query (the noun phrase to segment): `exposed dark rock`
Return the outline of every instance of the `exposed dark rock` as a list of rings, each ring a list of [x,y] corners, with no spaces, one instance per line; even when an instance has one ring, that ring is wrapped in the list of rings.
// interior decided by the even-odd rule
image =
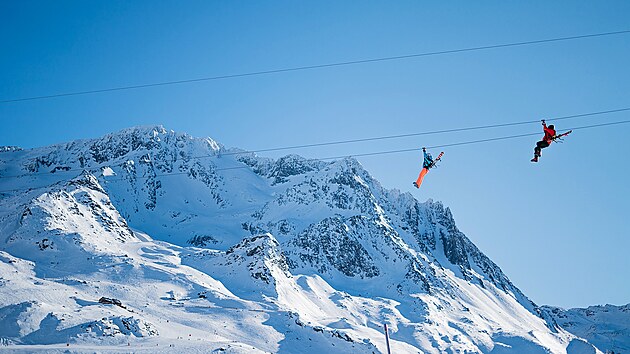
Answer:
[[[123,303],[119,300],[114,298],[101,297],[98,301],[99,303],[104,304],[109,304],[118,306],[126,309],[126,307],[121,304]]]

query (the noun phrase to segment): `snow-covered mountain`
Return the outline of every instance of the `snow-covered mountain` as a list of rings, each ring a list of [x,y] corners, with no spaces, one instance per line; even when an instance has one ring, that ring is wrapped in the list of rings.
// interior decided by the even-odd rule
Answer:
[[[623,306],[606,305],[604,306],[593,306],[586,308],[579,308],[566,310],[556,307],[544,306],[543,311],[549,313],[558,324],[568,331],[580,337],[585,339],[607,353],[630,353],[630,304]]]
[[[308,160],[292,154],[274,161],[237,149],[228,149],[210,138],[196,138],[157,127],[136,127],[100,138],[28,150],[0,148],[0,343],[17,350],[88,350],[99,345],[99,351],[146,351],[159,347],[160,351],[183,352],[379,353],[387,351],[383,325],[388,324],[392,353],[595,353],[600,352],[585,340],[588,336],[562,329],[554,312],[536,306],[457,228],[450,210],[437,201],[418,202],[411,194],[384,189],[354,158],[330,162]]]

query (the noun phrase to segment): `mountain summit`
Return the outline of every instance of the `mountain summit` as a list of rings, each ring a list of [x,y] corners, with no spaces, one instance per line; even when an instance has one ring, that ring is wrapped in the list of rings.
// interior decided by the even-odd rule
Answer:
[[[105,352],[123,345],[139,347],[157,345],[172,351],[275,352],[295,353],[320,352],[357,353],[387,352],[382,325],[388,324],[392,352],[417,353],[465,352],[470,353],[596,353],[595,347],[558,326],[554,317],[533,303],[457,227],[449,208],[430,200],[421,204],[411,194],[383,188],[354,158],[325,162],[289,155],[273,161],[239,149],[229,149],[209,138],[195,138],[157,126],[131,128],[99,138],[28,150],[6,149],[0,158],[0,342],[34,349],[36,345],[100,346]]]

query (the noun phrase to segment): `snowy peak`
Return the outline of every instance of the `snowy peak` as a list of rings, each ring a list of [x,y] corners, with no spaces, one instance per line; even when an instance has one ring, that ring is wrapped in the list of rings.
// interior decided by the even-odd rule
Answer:
[[[242,242],[228,249],[225,253],[227,259],[226,264],[235,263],[246,263],[249,271],[252,278],[260,280],[268,284],[273,282],[280,277],[289,277],[288,267],[286,259],[284,255],[280,249],[278,241],[270,234],[264,234],[249,238],[245,238]]]
[[[566,310],[557,307],[545,306],[541,310],[553,318],[561,327],[579,337],[584,338],[601,350],[606,353],[626,353],[630,352],[630,304],[622,306],[607,305],[601,306],[593,306],[586,308],[578,308]]]
[[[72,266],[61,262],[66,254],[84,253],[88,259],[95,252],[102,255],[120,253],[120,244],[136,238],[125,221],[120,215],[95,177],[87,173],[69,181],[62,186],[54,187],[18,208],[19,216],[16,216],[18,223],[6,241],[6,249],[12,253],[25,259],[37,260],[43,258],[49,259],[61,271],[77,271]]]
[[[13,177],[0,180],[0,190],[7,190],[0,201],[2,277],[10,279],[11,288],[26,294],[41,284],[58,296],[50,303],[41,298],[0,303],[0,316],[6,307],[11,327],[20,315],[33,319],[32,333],[42,330],[59,333],[70,327],[76,341],[80,330],[120,338],[132,336],[175,336],[183,330],[195,332],[214,343],[235,341],[264,352],[277,352],[284,344],[293,349],[308,345],[309,351],[349,353],[383,351],[381,324],[390,323],[392,344],[397,352],[483,352],[510,347],[562,353],[575,337],[555,327],[554,320],[534,304],[457,227],[450,209],[435,201],[419,202],[410,194],[384,188],[352,157],[331,162],[309,160],[293,154],[273,161],[239,149],[226,149],[211,138],[197,138],[155,126],[131,128],[99,138],[0,155],[0,175]],[[228,334],[207,331],[208,320],[229,328]],[[31,337],[33,343],[45,341],[42,335]],[[159,322],[167,313],[174,323]],[[67,300],[74,291],[82,296],[75,300]],[[68,311],[49,311],[60,306]]]
[[[319,170],[326,164],[317,160],[309,160],[297,155],[288,155],[277,160],[258,159],[253,155],[248,156],[239,156],[238,159],[242,162],[247,164],[253,168],[256,173],[262,176],[273,179],[272,185],[288,182],[290,177],[299,175]]]
[[[129,128],[94,140],[83,140],[41,148],[24,151],[26,159],[22,159],[21,173],[48,172],[52,173],[74,171],[85,169],[94,169],[93,174],[99,168],[105,167],[109,164],[118,165],[131,161],[151,165],[159,171],[166,172],[172,172],[172,164],[177,161],[196,159],[210,158],[217,155],[222,148],[220,144],[209,138],[201,139],[196,139],[187,134],[168,131],[161,126]]]
[[[23,149],[17,146],[0,146],[0,153],[7,152],[11,152],[20,151]]]
[[[163,126],[156,126],[154,127],[137,127],[126,129],[116,133],[107,135],[100,139],[93,141],[89,146],[91,157],[95,162],[100,163],[113,160],[133,153],[133,155],[155,153],[157,155],[147,157],[161,163],[166,163],[169,159],[172,161],[180,158],[193,157],[186,154],[191,152],[191,144],[199,146],[208,155],[213,155],[221,149],[220,145],[211,139],[195,139],[187,134],[177,133],[173,131],[167,131]]]
[[[262,301],[278,297],[278,287],[292,278],[284,255],[277,240],[270,234],[263,234],[245,238],[242,241],[225,251],[205,250],[199,250],[185,256],[183,263],[204,271],[222,281],[237,284],[232,290],[242,298],[255,301]]]
[[[111,134],[99,139],[90,145],[90,150],[93,159],[98,163],[101,163],[115,159],[119,157],[124,156],[132,152],[147,152],[160,148],[161,136],[167,135],[167,131],[162,127],[140,127],[123,130],[115,134]]]
[[[477,274],[506,291],[519,294],[496,265],[487,259],[456,227],[449,209],[437,203],[420,204],[409,195],[384,190],[356,160],[350,158],[328,163],[290,155],[275,161],[259,158],[252,154],[219,155],[220,145],[209,139],[197,139],[156,126],[131,128],[98,139],[67,144],[61,149],[43,149],[44,156],[31,153],[28,160],[31,165],[55,166],[52,170],[73,170],[78,168],[76,164],[58,166],[47,159],[73,161],[79,156],[80,167],[94,172],[94,163],[99,163],[99,188],[93,176],[77,179],[73,183],[84,183],[97,192],[111,195],[112,202],[128,222],[136,228],[149,232],[156,237],[183,245],[215,246],[235,244],[244,236],[243,230],[253,235],[269,233],[280,237],[282,245],[293,247],[291,265],[321,270],[334,269],[344,275],[370,278],[383,274],[382,265],[398,260],[407,264],[413,274],[420,270],[424,289],[430,287],[429,278],[435,278],[429,266],[432,262],[451,269],[467,280],[473,280]],[[233,191],[242,187],[228,183],[236,177],[259,189],[270,189],[269,193],[238,197]],[[228,224],[243,226],[227,234]],[[232,169],[250,166],[254,176],[245,169]],[[175,185],[186,185],[187,189],[176,188]],[[202,159],[193,158],[209,153]],[[248,206],[237,211],[236,206]]]

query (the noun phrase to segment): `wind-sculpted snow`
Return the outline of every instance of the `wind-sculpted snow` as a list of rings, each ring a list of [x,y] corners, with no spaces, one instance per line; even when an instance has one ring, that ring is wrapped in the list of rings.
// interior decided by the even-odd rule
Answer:
[[[198,139],[157,127],[132,128],[97,139],[77,141],[33,150],[11,150],[0,154],[0,306],[0,343],[19,344],[26,350],[38,348],[23,345],[54,344],[90,345],[116,351],[119,345],[138,348],[152,345],[187,348],[181,352],[202,351],[310,353],[321,352],[354,353],[385,352],[383,324],[388,323],[393,352],[416,353],[468,352],[473,353],[537,351],[559,353],[586,348],[531,301],[456,226],[450,210],[437,201],[419,202],[408,193],[385,189],[354,159],[325,162],[289,155],[274,161],[243,150],[227,149],[209,138]]]

